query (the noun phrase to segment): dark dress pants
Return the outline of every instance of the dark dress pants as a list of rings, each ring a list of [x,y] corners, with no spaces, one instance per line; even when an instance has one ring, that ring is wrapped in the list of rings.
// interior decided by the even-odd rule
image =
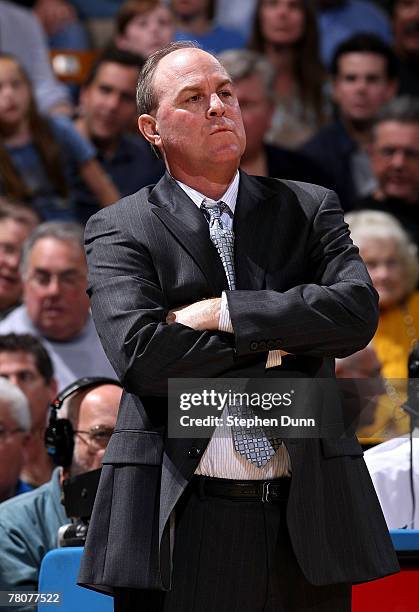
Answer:
[[[176,530],[173,565],[173,583],[171,592],[164,593],[153,591],[125,591],[115,597],[115,612],[346,612],[351,612],[351,585],[345,584],[318,587],[308,583],[298,566],[290,541],[286,524],[286,502],[270,503],[226,500],[213,497],[206,498],[193,491],[187,491],[179,503],[177,511]]]

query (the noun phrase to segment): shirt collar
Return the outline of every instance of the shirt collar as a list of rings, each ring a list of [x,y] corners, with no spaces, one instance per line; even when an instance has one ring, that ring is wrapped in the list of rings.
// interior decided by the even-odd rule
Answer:
[[[240,177],[239,172],[237,169],[235,176],[225,192],[217,201],[223,201],[228,206],[234,216],[237,199]],[[177,183],[195,204],[199,209],[204,200],[211,202],[213,201],[200,192],[181,182],[175,179]]]

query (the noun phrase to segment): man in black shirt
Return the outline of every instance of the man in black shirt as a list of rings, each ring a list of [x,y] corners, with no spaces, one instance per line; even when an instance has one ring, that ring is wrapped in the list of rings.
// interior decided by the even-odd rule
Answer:
[[[378,185],[376,190],[371,195],[357,202],[356,209],[367,209],[379,210],[392,214],[398,219],[415,242],[419,245],[419,99],[407,96],[403,96],[393,100],[381,112],[377,118],[372,134],[371,159],[372,167],[377,179]]]

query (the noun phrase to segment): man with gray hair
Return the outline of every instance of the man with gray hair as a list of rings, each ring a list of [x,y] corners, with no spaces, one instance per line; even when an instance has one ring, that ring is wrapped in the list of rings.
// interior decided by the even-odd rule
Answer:
[[[31,417],[28,402],[22,391],[6,379],[0,377],[0,502],[4,501],[9,498],[31,490],[30,486],[20,481],[19,477],[25,458],[25,447],[31,427]]]
[[[419,159],[419,99],[412,96],[401,96],[388,103],[378,115],[373,127],[370,153],[372,168],[377,180],[377,189],[367,197],[359,201],[356,206],[356,210],[365,209],[379,210],[394,215],[405,228],[417,245],[419,245],[419,175],[418,171]]]
[[[241,160],[240,167],[251,175],[266,176],[309,182],[329,187],[333,187],[330,180],[320,168],[303,154],[270,144],[265,144],[264,139],[270,127],[274,110],[273,94],[274,90],[274,72],[270,63],[259,53],[245,49],[234,49],[219,54],[218,59],[232,78],[241,110],[246,136],[246,147]]]
[[[89,302],[86,294],[87,270],[83,244],[83,231],[77,224],[57,222],[48,222],[40,225],[33,233],[24,245],[21,268],[23,283],[23,305],[16,309],[0,323],[0,333],[29,333],[40,338],[50,354],[53,362],[59,390],[81,376],[116,376],[105,355],[96,332],[89,310]]]

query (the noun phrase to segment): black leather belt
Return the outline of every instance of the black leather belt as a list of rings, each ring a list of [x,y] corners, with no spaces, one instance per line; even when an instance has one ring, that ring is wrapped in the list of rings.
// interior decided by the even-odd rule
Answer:
[[[201,497],[217,497],[239,501],[255,501],[267,503],[273,503],[288,500],[291,478],[285,477],[277,479],[265,481],[255,480],[234,480],[214,478],[202,476],[195,476],[191,484]]]

